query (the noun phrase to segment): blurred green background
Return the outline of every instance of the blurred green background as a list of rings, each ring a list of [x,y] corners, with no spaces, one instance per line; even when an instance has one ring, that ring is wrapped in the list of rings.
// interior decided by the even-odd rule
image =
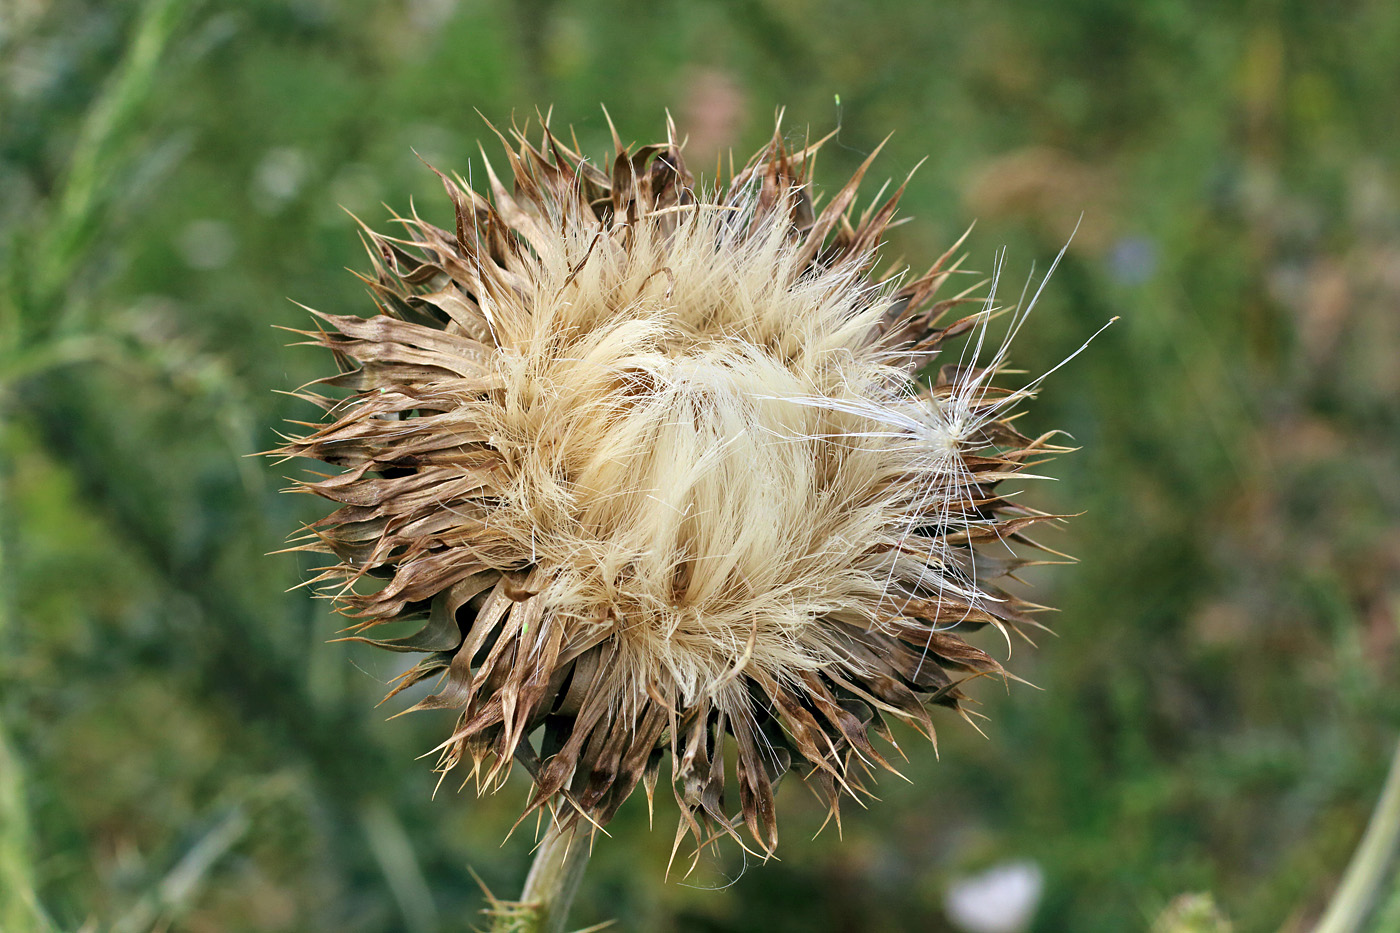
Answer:
[[[664,877],[674,815],[663,803],[649,832],[644,800],[631,800],[597,849],[573,916],[578,926],[613,917],[622,931],[952,931],[943,897],[954,880],[1010,860],[1034,862],[1046,879],[1033,931],[1145,930],[1177,894],[1208,892],[1239,931],[1308,930],[1328,902],[1369,819],[1396,738],[1400,528],[1400,4],[1377,2],[994,0],[978,3],[660,0],[247,0],[0,0],[0,449],[4,491],[0,640],[0,931],[464,931],[481,924],[482,888],[514,896],[528,866],[529,827],[502,844],[527,790],[518,782],[493,799],[438,792],[425,753],[445,734],[450,713],[386,721],[377,703],[399,659],[335,643],[336,617],[296,585],[309,565],[263,554],[324,509],[310,498],[277,495],[288,468],[244,456],[272,446],[281,421],[315,414],[277,393],[323,374],[328,360],[273,328],[308,323],[290,298],[329,312],[369,313],[371,302],[346,268],[366,267],[348,210],[381,226],[390,206],[449,223],[451,205],[413,151],[441,168],[479,174],[480,114],[502,125],[547,106],[596,158],[607,155],[606,103],[625,140],[653,141],[671,108],[698,169],[732,147],[741,158],[769,137],[778,105],[794,140],[840,128],[818,166],[818,182],[834,187],[892,130],[873,175],[900,179],[921,159],[888,253],[927,263],[972,222],[968,265],[985,270],[1005,244],[1008,282],[1045,267],[1083,214],[1082,227],[1013,352],[1031,373],[1053,366],[1114,314],[1123,319],[1049,381],[1026,426],[1067,429],[1081,447],[1025,493],[1038,506],[1084,514],[1047,540],[1082,562],[1035,575],[1033,597],[1061,608],[1039,649],[1017,648],[1011,668],[1043,689],[980,687],[987,738],[945,716],[939,757],[907,736],[909,785],[889,776],[870,810],[849,806],[840,840],[798,783],[783,788],[781,862],[747,864],[734,852],[685,879]],[[1400,892],[1382,891],[1373,928],[1400,929]]]

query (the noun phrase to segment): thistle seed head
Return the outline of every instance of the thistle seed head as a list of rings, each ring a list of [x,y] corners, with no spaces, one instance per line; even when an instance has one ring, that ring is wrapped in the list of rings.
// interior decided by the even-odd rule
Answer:
[[[935,302],[935,292],[958,270],[952,249],[922,274],[876,279],[871,268],[901,192],[858,213],[852,205],[868,163],[822,206],[808,184],[818,145],[789,149],[780,134],[714,191],[698,191],[670,126],[667,141],[633,150],[619,143],[605,171],[543,129],[534,144],[519,130],[505,146],[510,188],[487,165],[488,194],[443,176],[456,213],[453,230],[401,216],[395,237],[365,230],[377,311],[371,318],[315,312],[321,324],[304,335],[333,354],[340,372],[300,391],[326,412],[274,453],[325,461],[340,470],[296,485],[340,504],[296,545],[332,556],[316,581],[351,621],[350,638],[423,656],[393,691],[427,680],[437,687],[413,709],[457,709],[457,726],[439,748],[444,773],[466,762],[481,787],[495,787],[518,762],[535,782],[526,813],[548,807],[558,819],[605,824],[640,783],[650,799],[664,763],[683,815],[676,842],[690,834],[700,847],[743,826],[765,855],[777,844],[773,787],[788,770],[799,774],[838,818],[843,794],[861,794],[873,769],[890,766],[874,741],[897,718],[934,737],[929,705],[963,711],[965,679],[1004,670],[962,636],[989,625],[1011,634],[1032,625],[1028,605],[992,582],[1026,563],[1006,547],[1049,516],[1001,496],[999,486],[1053,446],[1010,425],[1009,408],[1030,393],[993,387],[1007,347],[976,363],[991,306],[958,317],[965,294]],[[970,334],[964,359],[921,378],[947,340]],[[384,639],[377,626],[419,619],[417,633]]]

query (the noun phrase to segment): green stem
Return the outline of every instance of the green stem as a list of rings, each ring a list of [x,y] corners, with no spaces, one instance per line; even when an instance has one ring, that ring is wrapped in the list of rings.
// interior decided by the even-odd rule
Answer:
[[[0,930],[15,933],[47,933],[54,928],[41,907],[36,890],[29,804],[26,792],[23,760],[10,741],[6,717],[13,714],[9,703],[0,702]],[[6,396],[0,388],[0,682],[9,682],[15,675],[15,662],[10,658],[16,636],[11,624],[16,615],[13,599],[16,590],[14,570],[10,565],[13,516],[11,512],[13,435]]]
[[[557,824],[552,823],[537,850],[519,902],[515,904],[495,904],[492,933],[563,933],[572,901],[579,887],[591,850],[591,835],[585,832],[577,832],[573,826],[563,830]]]
[[[0,930],[16,933],[42,933],[53,929],[38,901],[34,883],[27,808],[21,763],[9,745],[2,722],[0,725]]]
[[[1313,933],[1354,933],[1360,929],[1374,906],[1387,872],[1400,846],[1400,745],[1398,745],[1384,786],[1366,831],[1325,914]]]

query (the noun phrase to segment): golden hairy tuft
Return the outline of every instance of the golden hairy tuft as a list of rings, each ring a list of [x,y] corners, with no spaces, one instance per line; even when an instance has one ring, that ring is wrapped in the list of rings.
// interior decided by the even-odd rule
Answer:
[[[367,231],[378,311],[372,318],[317,314],[327,327],[306,334],[335,355],[341,373],[319,383],[343,390],[336,398],[302,390],[328,413],[276,453],[322,460],[343,471],[297,485],[342,505],[310,528],[300,547],[333,555],[318,581],[352,620],[352,638],[424,656],[394,690],[432,679],[438,690],[413,708],[460,710],[456,728],[440,748],[444,772],[466,759],[481,784],[495,787],[518,761],[536,784],[526,813],[547,806],[561,819],[605,823],[640,782],[650,797],[665,761],[683,816],[679,833],[704,844],[745,824],[764,853],[777,845],[773,785],[792,769],[836,812],[843,793],[859,793],[871,767],[888,766],[872,741],[895,717],[933,736],[929,704],[961,709],[961,681],[1002,668],[961,636],[986,625],[1013,632],[1031,624],[1027,605],[990,582],[1024,564],[1005,545],[1048,516],[1000,497],[997,486],[1051,446],[1011,428],[1008,409],[1030,393],[993,388],[1006,346],[986,365],[951,365],[920,381],[944,341],[968,333],[979,348],[989,310],[945,322],[962,296],[934,303],[934,293],[956,270],[947,253],[922,275],[873,280],[870,267],[899,195],[855,215],[852,205],[865,168],[821,207],[807,184],[817,145],[790,152],[779,135],[718,190],[698,192],[675,139],[631,151],[619,143],[606,173],[543,130],[537,147],[521,133],[506,147],[512,190],[489,173],[490,197],[443,177],[456,209],[454,231],[404,217],[398,238]],[[421,619],[416,635],[371,638],[376,625]],[[726,803],[737,783],[737,816]],[[723,761],[731,735],[736,762]]]

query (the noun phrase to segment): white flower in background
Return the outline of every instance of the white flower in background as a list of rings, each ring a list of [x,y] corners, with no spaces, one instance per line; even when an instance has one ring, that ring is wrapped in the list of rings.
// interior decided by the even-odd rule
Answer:
[[[1040,867],[1034,861],[1020,860],[997,865],[981,873],[956,879],[949,886],[945,896],[945,911],[954,925],[970,933],[1018,933],[1028,929],[1043,892],[1044,876]]]

